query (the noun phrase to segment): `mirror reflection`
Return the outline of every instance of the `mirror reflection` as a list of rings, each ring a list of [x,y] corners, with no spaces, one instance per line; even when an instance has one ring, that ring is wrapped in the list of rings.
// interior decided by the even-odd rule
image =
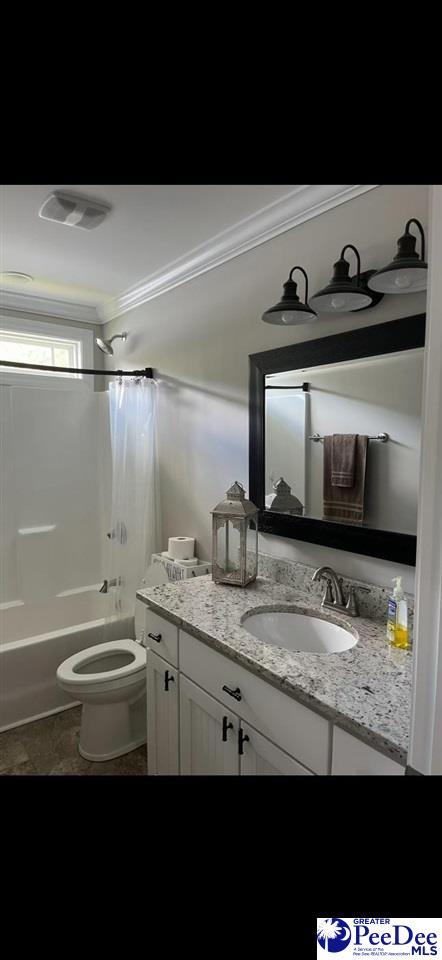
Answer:
[[[421,421],[421,399],[423,368],[423,348],[267,375],[265,379],[265,505],[267,510],[331,521],[416,535]]]

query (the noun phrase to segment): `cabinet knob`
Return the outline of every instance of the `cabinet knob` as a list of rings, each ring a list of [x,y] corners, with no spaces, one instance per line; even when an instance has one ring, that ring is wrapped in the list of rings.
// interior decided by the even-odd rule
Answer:
[[[239,687],[235,688],[235,690],[233,690],[229,687],[227,685],[223,685],[222,690],[229,694],[232,697],[237,701],[241,701],[242,697],[241,692]]]
[[[248,735],[243,732],[242,728],[239,728],[238,735],[238,751],[239,755],[243,755],[244,751],[243,746],[244,742],[248,742],[250,738],[249,737]]]
[[[165,691],[168,692],[169,690],[169,686],[170,682],[174,682],[174,676],[170,675],[168,670],[166,670],[165,673]]]
[[[156,634],[152,633],[148,633],[148,637],[158,643],[161,642],[162,637],[161,633]]]
[[[227,716],[223,716],[222,725],[222,741],[225,742],[227,741],[227,732],[229,729],[233,729],[233,723],[228,721],[228,717]]]

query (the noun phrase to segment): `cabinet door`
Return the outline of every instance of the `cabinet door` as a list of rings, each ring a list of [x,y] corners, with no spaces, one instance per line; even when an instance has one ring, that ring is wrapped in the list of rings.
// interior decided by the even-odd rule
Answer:
[[[148,753],[148,775],[178,775],[179,771],[178,703],[178,671],[164,660],[148,649],[147,654],[147,731]]]
[[[238,736],[239,722],[237,716],[185,677],[180,676],[180,771],[182,775],[239,775]]]
[[[287,755],[270,741],[246,724],[241,723],[239,734],[240,751],[243,751],[240,757],[240,773],[247,776],[288,775],[296,776],[313,774],[295,760]]]
[[[334,726],[333,734],[332,775],[404,775],[405,771],[404,767],[336,726]]]
[[[181,676],[184,674],[231,710],[235,711],[248,724],[316,774],[325,775],[329,774],[329,741],[330,725],[327,720],[230,658],[214,650],[180,628],[179,637],[179,659]]]

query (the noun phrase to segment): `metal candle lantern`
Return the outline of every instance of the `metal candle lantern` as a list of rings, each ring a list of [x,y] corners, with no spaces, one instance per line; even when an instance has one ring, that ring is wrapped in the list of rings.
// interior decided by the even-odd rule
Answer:
[[[244,587],[256,579],[258,558],[258,517],[259,509],[245,497],[245,491],[241,483],[236,481],[227,492],[225,500],[220,502],[212,511],[213,521],[213,539],[212,578],[215,582],[238,585]]]

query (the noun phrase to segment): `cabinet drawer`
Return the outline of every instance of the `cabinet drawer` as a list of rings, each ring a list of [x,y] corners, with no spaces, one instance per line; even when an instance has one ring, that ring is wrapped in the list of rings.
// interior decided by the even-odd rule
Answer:
[[[155,613],[146,607],[145,620],[145,646],[152,651],[163,658],[176,667],[178,666],[178,627]],[[153,635],[149,638],[149,633]]]
[[[333,734],[332,775],[404,775],[406,768],[339,728],[334,726]]]
[[[180,670],[260,732],[315,773],[327,775],[328,771],[329,737],[329,725],[327,721],[233,661],[213,650],[180,629]],[[234,691],[239,688],[239,701],[221,689],[225,685]]]

